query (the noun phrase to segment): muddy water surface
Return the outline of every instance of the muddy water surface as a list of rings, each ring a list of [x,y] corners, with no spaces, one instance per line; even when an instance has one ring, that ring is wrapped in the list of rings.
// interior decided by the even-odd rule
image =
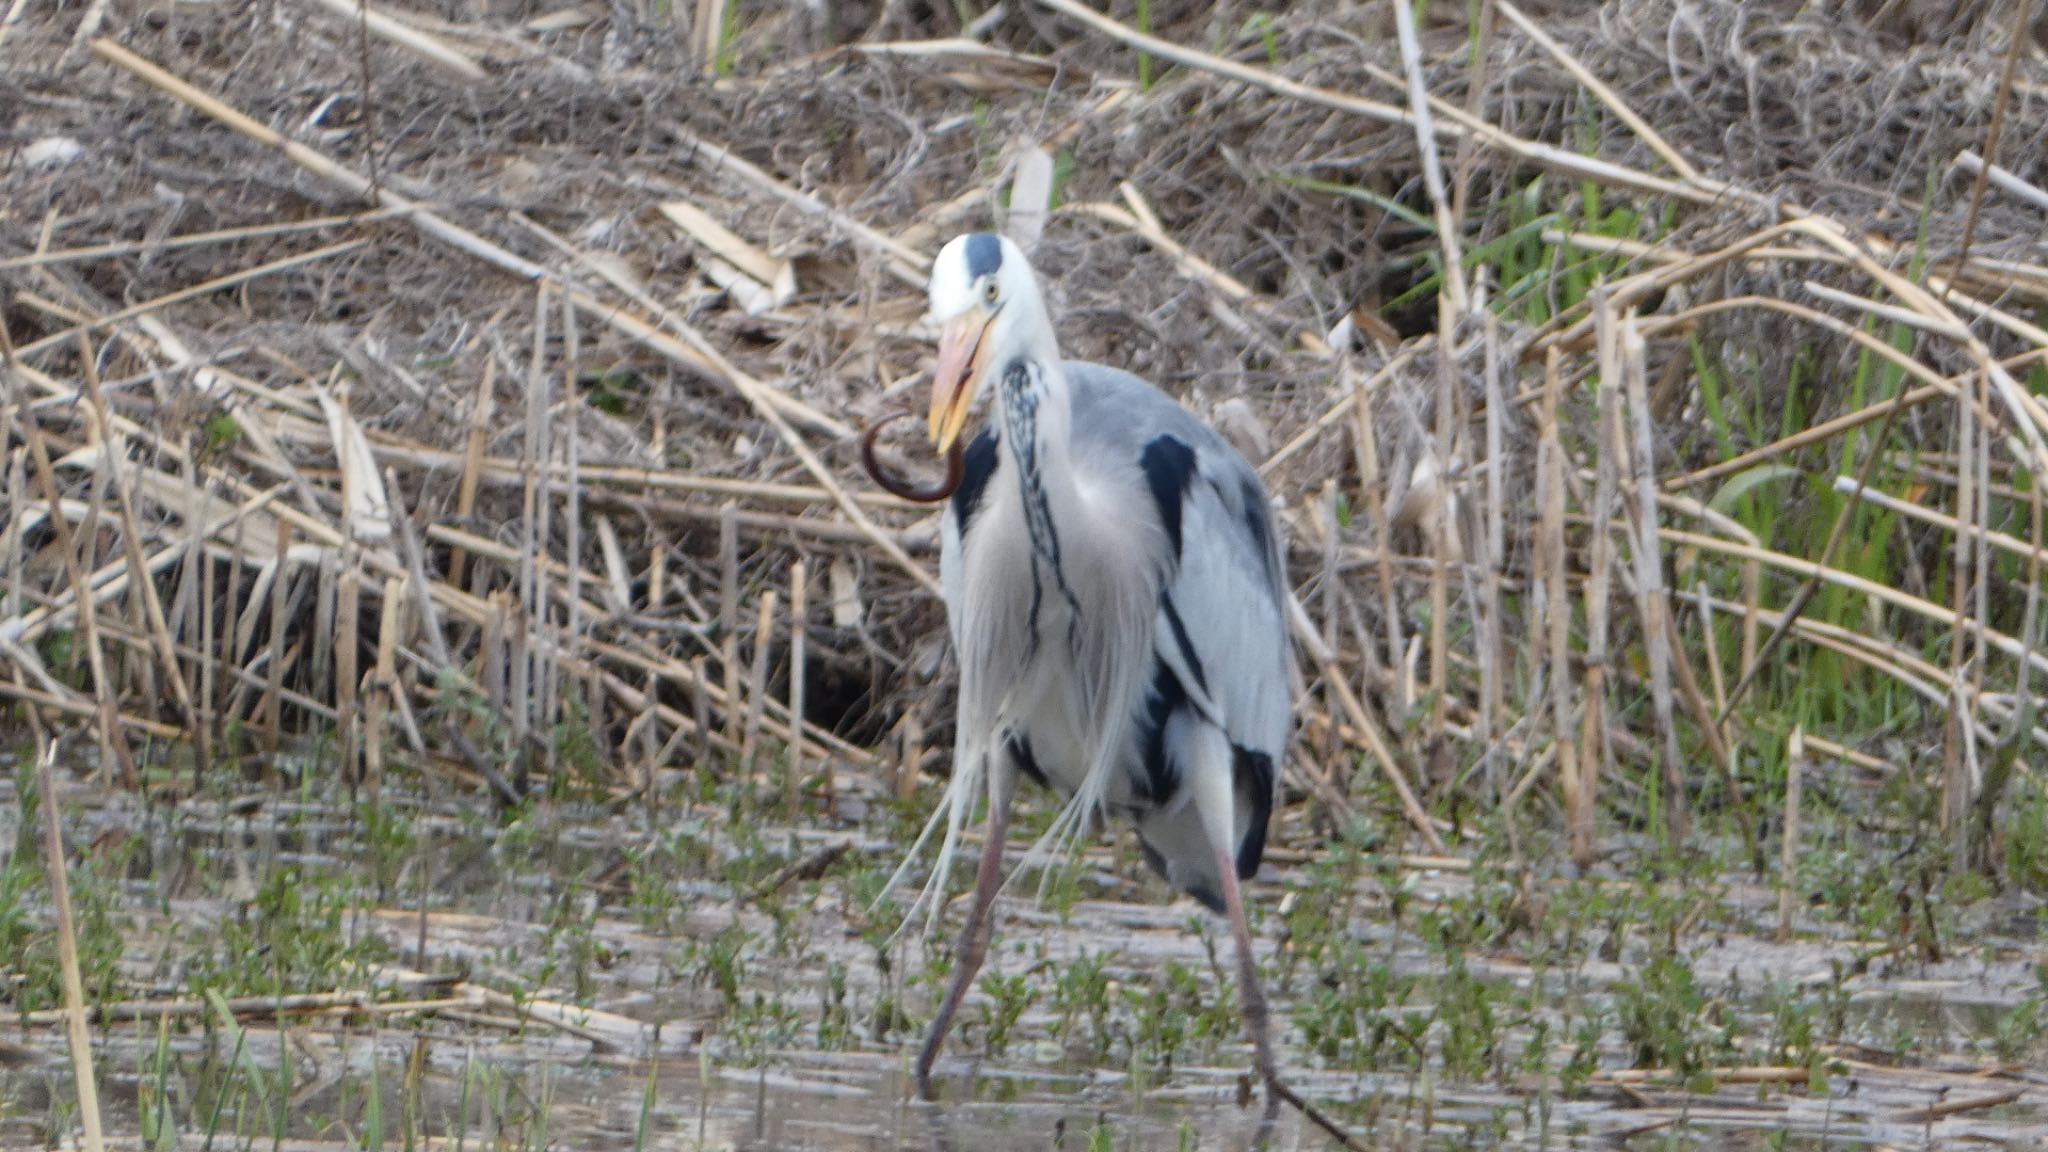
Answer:
[[[103,1009],[92,1050],[106,1127],[118,1146],[802,1149],[1235,1149],[1250,1145],[1261,1119],[1229,994],[1218,984],[1228,936],[1188,901],[1174,901],[1116,848],[1097,849],[1040,903],[1018,884],[985,979],[949,1049],[940,1105],[912,1102],[904,1072],[924,1016],[944,981],[947,932],[929,947],[871,903],[907,838],[884,812],[795,836],[748,803],[718,797],[649,814],[631,805],[552,804],[503,820],[462,800],[388,796],[376,805],[327,800],[287,787],[145,804],[75,781],[64,796],[89,1000]],[[1772,942],[1776,893],[1723,880],[1660,942],[1623,877],[1567,912],[1563,887],[1527,931],[1458,940],[1458,925],[1491,917],[1483,874],[1367,855],[1354,874],[1282,861],[1254,886],[1268,977],[1295,1082],[1375,1147],[2029,1147],[2048,1141],[2042,954],[2033,905],[2010,899],[1953,923],[1940,958],[1891,947],[1848,924],[1803,919],[1792,943]],[[11,1001],[0,1040],[0,1145],[44,1148],[77,1140],[76,1092],[56,1005],[48,891],[14,791],[0,784],[2,993]],[[1332,1146],[1289,1114],[1272,1134],[1275,1148]],[[1640,1068],[1688,1052],[1702,1065],[1662,1078]]]

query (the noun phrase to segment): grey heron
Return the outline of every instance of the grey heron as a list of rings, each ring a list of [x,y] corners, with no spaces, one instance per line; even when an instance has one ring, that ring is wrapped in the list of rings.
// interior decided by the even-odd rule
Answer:
[[[983,383],[993,381],[993,419],[968,448],[942,524],[942,584],[960,674],[953,772],[946,798],[911,858],[942,824],[946,832],[926,895],[943,892],[946,865],[977,802],[989,802],[982,852],[951,983],[915,1063],[919,1090],[930,1098],[932,1066],[987,952],[1012,801],[1021,776],[1054,789],[1067,803],[1038,848],[1059,850],[1105,815],[1134,824],[1147,861],[1173,885],[1229,919],[1239,970],[1241,1006],[1273,1111],[1280,1088],[1240,884],[1259,868],[1290,725],[1285,569],[1267,492],[1258,475],[1220,435],[1150,383],[1112,367],[1062,360],[1040,288],[1021,248],[1005,237],[979,232],[950,240],[936,258],[929,284],[930,317],[941,324],[928,431],[941,454],[953,454]]]

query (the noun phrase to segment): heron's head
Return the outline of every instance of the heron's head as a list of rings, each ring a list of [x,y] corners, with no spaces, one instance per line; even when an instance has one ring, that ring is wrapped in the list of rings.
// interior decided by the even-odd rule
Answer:
[[[929,417],[929,434],[943,455],[957,440],[988,369],[1007,363],[1045,326],[1044,307],[1032,272],[1021,249],[1009,239],[988,232],[958,236],[940,249],[929,282],[929,318],[942,326]]]

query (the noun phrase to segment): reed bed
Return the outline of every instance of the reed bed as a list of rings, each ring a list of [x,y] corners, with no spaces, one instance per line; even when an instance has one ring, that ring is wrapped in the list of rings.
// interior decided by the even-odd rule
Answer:
[[[222,5],[158,13],[17,6],[6,22],[0,273],[7,449],[0,695],[92,738],[108,781],[177,794],[217,766],[314,737],[334,777],[373,794],[397,771],[515,803],[570,780],[653,807],[680,779],[740,773],[775,782],[791,812],[829,821],[848,798],[903,796],[946,766],[950,716],[932,513],[879,493],[858,469],[857,430],[920,388],[924,263],[950,234],[978,227],[1033,233],[1069,354],[1137,369],[1225,428],[1270,479],[1289,538],[1301,691],[1285,844],[1379,804],[1399,808],[1416,851],[1468,853],[1476,809],[1525,813],[1590,865],[1615,834],[1655,828],[1682,845],[1701,820],[1744,839],[1761,870],[1771,825],[1792,837],[1799,771],[1917,773],[1934,787],[1960,859],[1986,860],[2001,792],[2048,744],[2034,707],[2048,421],[2042,56],[2011,5],[1927,31],[1699,0],[1524,9],[1504,0],[1427,19],[1156,4],[1132,14],[1045,0],[1000,5],[969,25],[899,7],[773,7]],[[166,769],[165,741],[193,747],[190,777]]]

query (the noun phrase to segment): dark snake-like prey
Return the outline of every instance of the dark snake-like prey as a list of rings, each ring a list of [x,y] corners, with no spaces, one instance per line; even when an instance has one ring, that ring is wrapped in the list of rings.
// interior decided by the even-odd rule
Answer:
[[[878,435],[888,425],[896,420],[912,414],[907,410],[898,410],[884,416],[868,428],[861,441],[861,458],[866,471],[878,486],[896,497],[920,503],[939,503],[950,497],[962,482],[964,471],[964,449],[957,440],[948,451],[946,457],[947,470],[945,478],[935,487],[921,490],[912,483],[892,476],[882,467],[875,455],[875,443]]]

